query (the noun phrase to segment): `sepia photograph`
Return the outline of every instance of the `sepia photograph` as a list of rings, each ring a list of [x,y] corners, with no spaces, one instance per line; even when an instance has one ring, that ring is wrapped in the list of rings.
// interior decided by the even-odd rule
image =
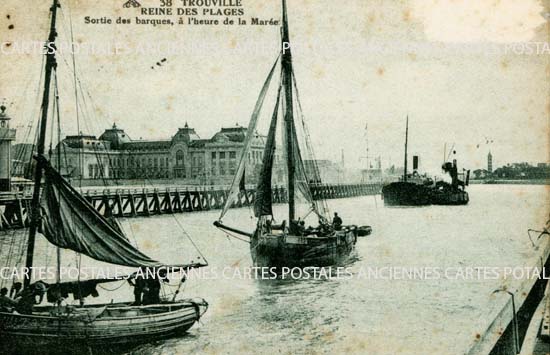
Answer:
[[[550,355],[550,0],[0,0],[0,354],[59,354],[120,355],[197,354]]]

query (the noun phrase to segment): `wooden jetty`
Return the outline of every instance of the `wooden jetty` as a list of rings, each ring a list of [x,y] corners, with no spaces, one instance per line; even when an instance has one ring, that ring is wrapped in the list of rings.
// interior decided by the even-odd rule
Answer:
[[[103,215],[109,217],[139,217],[155,215],[213,210],[222,208],[227,198],[227,192],[224,188],[204,187],[198,187],[132,188],[122,188],[88,189],[82,192],[83,196]],[[31,196],[30,192],[14,192],[0,193],[0,230],[14,229],[27,227]],[[361,184],[317,184],[311,186],[313,199],[329,199],[346,198],[380,194],[383,185],[379,183]],[[233,203],[233,208],[246,207],[254,204],[255,198],[255,189],[247,189],[240,193],[237,201]],[[273,187],[273,203],[287,203],[287,193],[285,187]]]

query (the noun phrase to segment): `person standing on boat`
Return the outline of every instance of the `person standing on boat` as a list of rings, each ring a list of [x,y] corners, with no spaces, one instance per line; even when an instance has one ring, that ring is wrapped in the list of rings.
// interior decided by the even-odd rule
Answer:
[[[134,301],[133,305],[138,306],[142,305],[142,297],[146,290],[146,281],[142,270],[140,269],[135,277],[134,282],[130,279],[128,279],[129,284],[134,287]]]
[[[333,226],[335,230],[341,230],[343,222],[340,216],[335,211],[333,221]]]
[[[146,282],[146,290],[143,295],[142,305],[160,304],[160,292],[161,286],[159,278],[155,276],[147,279]]]
[[[32,314],[33,309],[34,305],[42,303],[45,294],[47,289],[46,284],[40,281],[35,283],[24,289],[19,294],[16,300],[16,304],[15,308],[18,313],[23,314]],[[39,298],[37,302],[37,297]]]
[[[12,287],[10,291],[10,298],[15,299],[21,290],[22,288],[22,283],[20,282],[15,282]]]
[[[8,289],[4,287],[0,291],[0,310],[3,311],[8,311],[12,309],[16,304],[16,302],[9,297],[7,296],[8,292]]]
[[[298,223],[297,227],[298,235],[303,236],[306,234],[305,221],[303,220],[299,220]]]

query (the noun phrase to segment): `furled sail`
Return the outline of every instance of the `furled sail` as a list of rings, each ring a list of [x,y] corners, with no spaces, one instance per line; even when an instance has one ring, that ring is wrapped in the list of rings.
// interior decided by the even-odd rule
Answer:
[[[44,188],[40,203],[41,207],[42,233],[51,243],[61,248],[69,249],[86,255],[94,259],[118,265],[133,267],[148,267],[161,266],[160,263],[150,258],[131,245],[121,231],[116,228],[80,195],[45,159],[41,158],[45,173],[45,179]]]
[[[295,170],[295,185],[297,189],[302,195],[307,202],[313,206],[315,206],[311,191],[309,185],[308,178],[306,172],[304,163],[302,158],[299,144],[295,128],[292,131],[292,137],[290,138],[293,146],[293,155],[291,158],[293,159]]]
[[[276,102],[271,121],[263,157],[262,168],[258,181],[254,210],[256,217],[273,215],[272,210],[272,191],[271,186],[273,163],[275,155],[277,123],[281,90],[281,86],[279,86]]]
[[[287,155],[287,159],[291,160],[294,171],[294,188],[296,192],[293,196],[295,205],[297,201],[300,195],[309,205],[315,214],[324,219],[328,219],[327,210],[324,205],[323,201],[315,200],[311,191],[310,182],[319,180],[318,168],[315,165],[315,160],[310,160],[309,169],[306,169],[306,165],[303,158],[301,146],[295,124],[294,115],[292,115],[292,120],[285,121],[285,125],[290,125],[292,129],[285,129],[284,139],[291,147],[290,151],[292,152],[291,157]],[[313,158],[313,153],[312,149],[308,144],[308,136],[303,117],[301,120],[303,132],[305,136],[305,144],[306,152]],[[292,80],[294,84],[298,106],[301,113],[301,105],[297,96],[298,90],[296,86],[295,79],[292,70]]]
[[[247,157],[248,152],[249,152],[256,129],[258,118],[276,66],[279,59],[278,57],[272,67],[267,78],[266,79],[260,93],[256,103],[247,129],[247,133],[241,156],[240,161],[225,203],[220,216],[220,220],[225,215],[227,211],[235,201],[238,195],[240,183],[244,174]]]

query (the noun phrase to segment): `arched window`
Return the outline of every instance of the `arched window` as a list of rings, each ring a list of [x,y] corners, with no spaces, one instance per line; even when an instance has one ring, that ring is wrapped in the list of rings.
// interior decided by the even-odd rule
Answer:
[[[178,150],[176,153],[176,166],[181,167],[185,166],[184,165],[184,154],[183,150]]]

